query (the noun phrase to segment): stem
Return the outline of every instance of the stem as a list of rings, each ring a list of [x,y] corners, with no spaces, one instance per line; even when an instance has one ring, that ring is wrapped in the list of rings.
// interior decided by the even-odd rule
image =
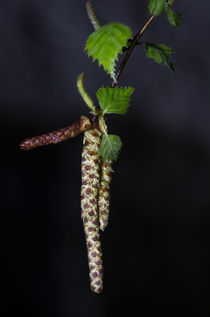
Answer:
[[[107,128],[106,124],[104,120],[104,117],[102,116],[100,116],[99,119],[98,123],[99,121],[99,127],[102,133],[106,135],[107,135]]]
[[[132,43],[125,56],[117,72],[116,76],[116,80],[117,82],[126,64],[134,49],[137,44],[138,46],[138,42],[141,37],[152,22],[155,18],[155,17],[153,14],[147,21],[143,27],[141,28],[132,41]],[[168,3],[169,6],[172,7],[175,1],[176,0],[170,0]],[[117,85],[117,83],[113,81],[111,85],[112,89],[113,88]]]
[[[170,0],[170,2],[169,0],[167,4],[171,7],[172,7],[175,1],[176,0]]]
[[[155,17],[153,14],[147,21],[145,25],[140,30],[136,35],[133,40],[131,45],[124,58],[117,72],[116,76],[116,80],[118,80],[127,62],[133,51],[139,40],[149,26],[155,18]],[[116,84],[113,80],[111,87],[113,88],[117,85]]]

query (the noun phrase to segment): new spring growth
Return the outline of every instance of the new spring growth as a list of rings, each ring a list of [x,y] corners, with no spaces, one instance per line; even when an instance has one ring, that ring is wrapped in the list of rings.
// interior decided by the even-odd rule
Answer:
[[[106,72],[113,80],[112,84],[107,87],[102,86],[97,89],[96,94],[99,106],[96,107],[87,92],[84,86],[84,73],[80,74],[77,79],[77,88],[85,104],[92,115],[91,121],[87,116],[81,116],[79,120],[68,127],[35,137],[29,138],[20,143],[21,150],[29,150],[41,146],[51,144],[55,144],[73,137],[84,132],[81,169],[82,176],[81,195],[81,215],[83,223],[86,241],[88,259],[90,282],[91,290],[99,294],[103,288],[103,270],[102,255],[100,237],[100,230],[104,231],[108,223],[109,218],[110,196],[110,186],[112,170],[112,163],[117,160],[122,144],[120,137],[109,133],[107,123],[107,117],[112,114],[122,115],[126,114],[130,105],[130,101],[134,88],[130,87],[118,87],[117,82],[135,47],[144,48],[147,57],[153,59],[156,63],[165,65],[173,72],[173,65],[171,59],[172,49],[161,43],[139,42],[140,39],[151,24],[158,16],[165,12],[171,25],[175,27],[179,26],[181,19],[180,14],[172,10],[173,0],[148,0],[148,7],[150,15],[147,21],[134,37],[132,37],[132,30],[127,26],[120,23],[109,23],[101,26],[97,18],[90,1],[86,1],[86,7],[87,13],[94,28],[94,32],[89,36],[86,42],[85,50],[89,58],[91,56],[93,61],[97,61],[99,66],[102,66]],[[115,69],[119,54],[125,54],[123,59],[117,70]]]
[[[100,28],[100,24],[98,19],[94,11],[93,6],[91,2],[92,1],[87,1],[86,4],[86,8],[88,16],[95,30],[98,30]]]
[[[80,94],[82,98],[90,110],[92,110],[92,113],[95,114],[96,114],[96,109],[92,100],[88,94],[84,86],[84,80],[85,76],[84,73],[82,73],[78,76],[77,81],[77,87]]]

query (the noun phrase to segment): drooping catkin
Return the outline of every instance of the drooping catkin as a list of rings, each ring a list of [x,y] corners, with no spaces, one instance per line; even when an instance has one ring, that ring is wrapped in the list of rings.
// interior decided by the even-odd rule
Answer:
[[[111,174],[113,171],[112,167],[112,163],[111,161],[109,162],[102,162],[101,165],[100,178],[100,182],[98,200],[99,220],[101,230],[104,231],[108,224],[109,216],[110,196],[110,192]]]
[[[101,140],[101,133],[98,129],[94,128],[89,130],[84,133],[83,149],[82,156],[82,176],[81,199],[81,207],[83,224],[86,237],[86,241],[88,256],[89,271],[90,279],[90,283],[92,291],[98,293],[102,291],[103,285],[103,272],[102,255],[100,238],[99,233],[98,205],[99,174],[99,156],[98,152]]]

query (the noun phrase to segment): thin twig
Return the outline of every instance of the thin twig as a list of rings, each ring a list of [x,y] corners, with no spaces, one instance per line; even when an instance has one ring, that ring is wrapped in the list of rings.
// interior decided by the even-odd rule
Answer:
[[[169,1],[168,1],[167,5],[171,7],[172,7],[175,1],[176,0],[171,0]]]
[[[148,27],[152,22],[155,18],[155,17],[153,14],[147,21],[145,25],[140,30],[136,35],[132,41],[132,43],[125,56],[117,72],[116,76],[116,80],[118,80],[127,62],[139,40],[144,33]],[[113,88],[115,87],[117,83],[113,81],[111,85],[112,89]]]
[[[154,14],[153,16],[152,14],[145,24],[136,35],[131,42],[131,44],[123,60],[120,65],[116,75],[116,82],[114,81],[112,82],[111,87],[114,88],[117,84],[117,82],[127,62],[133,51],[135,47],[135,46],[139,44],[138,42],[141,37],[152,22],[155,18]],[[171,0],[166,4],[171,7],[172,7],[175,1],[176,0]]]

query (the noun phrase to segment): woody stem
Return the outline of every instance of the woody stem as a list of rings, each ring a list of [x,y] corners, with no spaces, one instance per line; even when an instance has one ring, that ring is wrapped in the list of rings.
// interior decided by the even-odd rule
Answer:
[[[116,83],[115,81],[112,82],[111,87],[114,88],[117,84],[117,82],[126,64],[133,51],[135,47],[138,43],[138,42],[146,30],[155,18],[154,14],[153,16],[152,14],[145,24],[139,31],[136,35],[131,42],[131,44],[124,58],[121,63],[117,72],[116,76]],[[169,6],[171,7],[174,3],[175,0],[170,0],[168,3]]]
[[[126,54],[117,72],[116,76],[116,80],[118,80],[127,62],[133,51],[139,40],[144,33],[148,27],[152,22],[155,18],[155,17],[153,14],[147,21],[145,25],[140,30],[136,35],[133,40],[132,39],[131,45]],[[113,81],[111,85],[112,89],[113,88],[116,86],[116,82]]]

